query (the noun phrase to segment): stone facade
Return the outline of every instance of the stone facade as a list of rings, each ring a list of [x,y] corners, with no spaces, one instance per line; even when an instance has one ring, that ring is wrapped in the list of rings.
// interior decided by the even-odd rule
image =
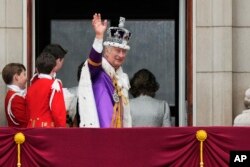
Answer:
[[[196,69],[195,73],[196,87],[193,89],[196,89],[196,112],[195,125],[199,126],[226,125],[232,125],[232,53],[232,0],[197,0],[193,2],[196,8],[194,14],[195,20],[194,24],[195,26],[194,37],[196,41],[195,52],[194,56],[196,61],[194,64]]]
[[[196,12],[194,16],[196,19],[195,26],[196,32],[194,32],[196,41],[196,54],[194,55],[196,59],[196,98],[196,125],[200,126],[205,125],[226,125],[231,126],[233,123],[233,119],[244,109],[243,100],[245,90],[250,87],[250,67],[248,64],[250,57],[250,48],[248,44],[250,41],[250,2],[246,0],[196,0],[194,4],[196,4]]]
[[[0,78],[1,76],[0,83],[0,92],[1,90],[0,97],[0,126],[5,126],[6,122],[4,110],[4,100],[6,91],[6,87],[2,79],[2,75],[1,73],[3,68],[7,63],[14,62],[23,63],[23,1],[21,0],[0,0],[0,70]]]

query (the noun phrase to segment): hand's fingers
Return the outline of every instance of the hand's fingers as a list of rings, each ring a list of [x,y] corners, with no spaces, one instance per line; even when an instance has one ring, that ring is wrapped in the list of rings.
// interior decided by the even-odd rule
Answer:
[[[93,16],[93,20],[96,20],[98,18],[98,14],[96,12]]]
[[[101,14],[100,13],[96,13],[93,15],[92,24],[92,25],[96,25],[97,23],[101,23],[102,25],[107,26],[107,20],[103,20],[105,21],[102,23],[101,18]]]
[[[91,20],[96,21],[101,21],[101,14],[100,13],[96,13],[93,15],[93,19]]]
[[[96,13],[93,15],[92,24],[93,25],[97,22],[98,18],[98,14]]]
[[[104,20],[103,25],[106,26],[107,26],[108,23],[107,20]]]
[[[97,13],[96,17],[96,21],[102,22],[101,21],[101,17],[100,13]]]

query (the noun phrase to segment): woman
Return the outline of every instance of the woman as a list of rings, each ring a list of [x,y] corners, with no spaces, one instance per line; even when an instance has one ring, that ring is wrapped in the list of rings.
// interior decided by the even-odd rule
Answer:
[[[170,111],[168,103],[166,101],[160,100],[154,98],[155,96],[156,91],[159,89],[159,85],[156,80],[155,77],[149,70],[145,69],[142,69],[137,72],[134,75],[130,82],[131,85],[130,92],[134,98],[130,100],[130,104],[132,120],[132,126],[135,127],[155,127],[170,126]]]

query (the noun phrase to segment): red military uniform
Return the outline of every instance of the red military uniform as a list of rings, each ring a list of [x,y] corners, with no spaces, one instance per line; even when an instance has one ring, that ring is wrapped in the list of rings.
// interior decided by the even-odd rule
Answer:
[[[30,81],[30,84],[33,84],[38,78],[39,80],[38,76],[38,73],[35,73],[32,77]]]
[[[38,79],[34,82],[32,84],[28,89],[26,97],[27,107],[27,112],[29,115],[29,120],[28,127],[66,127],[66,111],[63,94],[61,82],[57,79],[54,79],[50,76],[46,74],[39,74]]]
[[[5,111],[8,124],[9,127],[13,127],[26,128],[27,126],[28,120],[26,112],[25,97],[24,99],[23,94],[18,91],[18,90],[16,91],[12,89],[9,89],[6,95],[5,102]]]

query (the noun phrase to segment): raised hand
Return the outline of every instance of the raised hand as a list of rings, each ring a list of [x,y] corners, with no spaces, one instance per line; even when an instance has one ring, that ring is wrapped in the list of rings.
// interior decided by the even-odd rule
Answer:
[[[107,20],[102,21],[101,19],[101,15],[100,13],[96,13],[93,15],[92,24],[93,28],[96,34],[96,38],[98,39],[102,39],[104,38],[104,34],[107,28]]]

